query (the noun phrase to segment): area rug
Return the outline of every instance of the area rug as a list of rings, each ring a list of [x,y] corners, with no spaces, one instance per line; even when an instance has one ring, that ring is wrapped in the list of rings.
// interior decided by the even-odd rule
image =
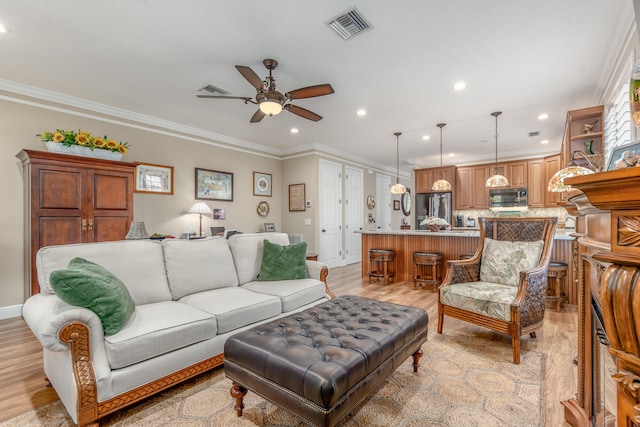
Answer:
[[[461,336],[431,333],[428,341],[423,346],[424,353],[418,373],[413,373],[410,358],[393,373],[375,393],[340,423],[341,427],[397,426],[410,427],[479,426],[496,426],[540,427],[545,425],[544,391],[545,371],[545,354],[533,351],[523,351],[520,366],[511,362],[511,348],[508,342],[493,342],[488,340]],[[245,396],[243,417],[237,417],[233,408],[234,403],[229,394],[231,384],[221,368],[193,379],[101,420],[100,426],[139,426],[236,427],[248,426],[272,427],[305,426],[300,419],[250,392]],[[0,426],[73,426],[60,401],[36,410],[4,422]]]

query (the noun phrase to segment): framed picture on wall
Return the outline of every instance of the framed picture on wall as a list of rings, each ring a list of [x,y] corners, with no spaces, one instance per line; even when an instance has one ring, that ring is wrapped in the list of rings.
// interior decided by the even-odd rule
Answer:
[[[395,210],[399,210],[401,209],[400,204],[400,200],[394,200],[393,203],[393,209]]]
[[[305,211],[306,207],[305,202],[305,184],[304,183],[300,184],[293,184],[289,185],[289,211]]]
[[[195,168],[195,198],[202,200],[210,200],[233,201],[233,173]]]
[[[254,187],[253,194],[257,196],[261,196],[272,197],[272,184],[271,186],[272,179],[272,175],[268,173],[257,172],[253,172],[253,177]]]
[[[169,195],[173,195],[173,166],[169,166],[154,164],[136,162],[135,176],[136,178],[134,192],[141,193],[164,194]]]
[[[626,168],[630,167],[634,167],[640,164],[640,140],[635,142],[614,148],[607,166],[607,171]]]

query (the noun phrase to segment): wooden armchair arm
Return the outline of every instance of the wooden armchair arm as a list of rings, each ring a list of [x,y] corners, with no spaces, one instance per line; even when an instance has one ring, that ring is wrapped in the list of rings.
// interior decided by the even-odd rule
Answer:
[[[541,322],[544,317],[546,299],[547,281],[547,266],[538,266],[536,268],[520,272],[520,279],[519,288],[513,303],[511,305],[511,311],[512,319],[519,314],[520,320],[521,327]]]

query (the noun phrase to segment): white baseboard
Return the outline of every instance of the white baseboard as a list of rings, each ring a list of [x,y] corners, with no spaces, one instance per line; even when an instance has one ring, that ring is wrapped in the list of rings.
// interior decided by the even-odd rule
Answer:
[[[4,307],[0,307],[0,320],[2,320],[21,316],[22,304],[18,305]]]

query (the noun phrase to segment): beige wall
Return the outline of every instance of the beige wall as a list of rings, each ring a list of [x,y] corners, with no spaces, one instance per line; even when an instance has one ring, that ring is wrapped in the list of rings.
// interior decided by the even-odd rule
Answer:
[[[196,142],[184,137],[172,136],[159,132],[141,129],[24,104],[0,100],[0,109],[2,116],[0,123],[0,136],[2,140],[0,160],[1,197],[3,206],[0,227],[1,256],[0,263],[0,308],[18,305],[24,301],[23,248],[23,192],[22,167],[15,155],[22,149],[46,150],[35,134],[58,129],[80,129],[130,143],[132,149],[122,160],[131,162],[138,161],[174,166],[174,195],[160,195],[136,193],[134,197],[134,220],[145,222],[147,232],[178,235],[191,227],[197,230],[199,226],[199,216],[186,213],[195,202],[195,167],[234,173],[234,202],[208,201],[210,208],[227,208],[227,219],[215,221],[211,218],[203,217],[203,229],[209,231],[209,226],[218,225],[246,232],[263,231],[263,222],[275,222],[278,230],[282,230],[281,219],[283,202],[281,160],[272,156],[262,156],[220,147],[215,140],[208,143]],[[253,196],[253,171],[265,172],[273,175],[273,197]],[[260,217],[255,209],[261,200],[267,200],[271,208],[267,217]]]

